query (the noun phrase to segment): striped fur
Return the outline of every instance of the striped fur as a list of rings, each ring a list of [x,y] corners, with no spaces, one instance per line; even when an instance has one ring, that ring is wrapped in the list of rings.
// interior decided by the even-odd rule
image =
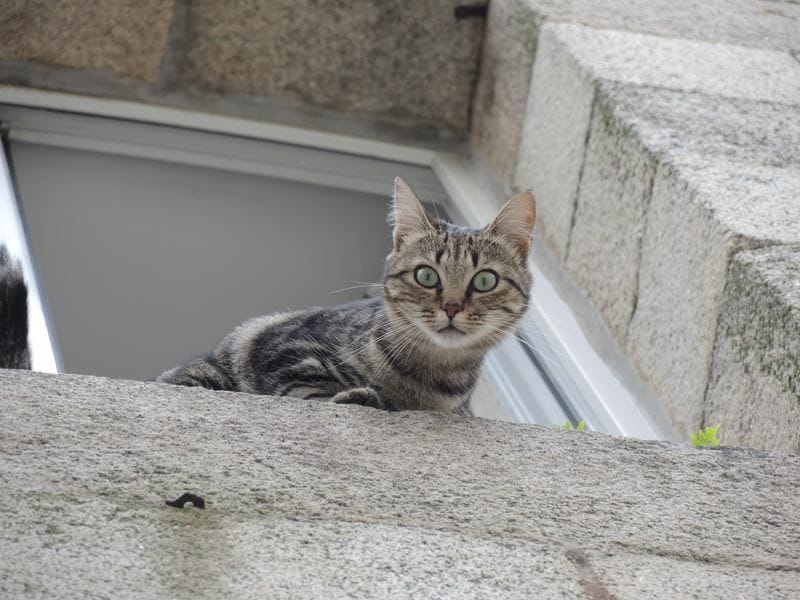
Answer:
[[[315,308],[254,318],[237,327],[209,354],[163,373],[157,381],[214,389],[331,400],[341,403],[354,403],[392,410],[463,410],[468,404],[486,352],[512,331],[527,308],[532,279],[526,263],[535,215],[532,194],[517,195],[501,210],[494,222],[482,229],[469,229],[430,218],[405,182],[398,178],[395,183],[394,208],[394,249],[386,260],[382,297],[358,301],[331,308]],[[484,293],[474,289],[473,276],[484,269],[498,275],[497,287]],[[422,265],[436,270],[440,281],[428,289],[415,280],[415,271]]]

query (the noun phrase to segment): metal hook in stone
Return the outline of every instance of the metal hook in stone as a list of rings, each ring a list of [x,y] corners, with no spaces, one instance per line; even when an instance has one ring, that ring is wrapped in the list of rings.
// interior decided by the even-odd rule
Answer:
[[[201,509],[205,509],[205,502],[203,498],[197,495],[188,492],[183,494],[174,500],[167,500],[165,504],[177,508],[183,508],[186,503],[191,503],[195,507]]]

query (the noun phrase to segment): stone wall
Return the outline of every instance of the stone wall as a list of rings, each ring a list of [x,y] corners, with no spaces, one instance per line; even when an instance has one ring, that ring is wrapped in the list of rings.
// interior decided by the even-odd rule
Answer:
[[[740,449],[697,449],[687,444],[645,442],[600,434],[419,412],[385,412],[363,407],[88,377],[0,371],[0,598],[393,598],[637,600],[642,598],[787,599],[800,596],[800,457]],[[188,491],[203,497],[206,508],[174,508],[165,504]]]
[[[469,123],[469,108],[483,36],[483,19],[455,19],[456,0],[360,0],[354,3],[340,0],[241,0],[223,3],[210,0],[110,0],[92,8],[73,0],[10,0],[3,4],[0,20],[0,82],[198,108],[319,127],[381,137],[432,141],[464,139]]]
[[[507,190],[528,188],[537,192],[538,236],[599,311],[609,329],[685,436],[703,425],[720,423],[724,442],[800,451],[800,366],[795,359],[800,331],[797,259],[800,246],[800,50],[800,6],[790,2],[561,2],[542,0],[511,0],[491,4],[470,140],[473,154]],[[757,260],[746,252],[761,248]]]

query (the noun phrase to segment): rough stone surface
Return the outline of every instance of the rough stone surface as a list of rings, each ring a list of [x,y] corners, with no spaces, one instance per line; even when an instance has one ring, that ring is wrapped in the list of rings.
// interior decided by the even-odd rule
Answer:
[[[110,0],[92,8],[83,2],[68,1],[54,2],[46,0],[5,0],[0,11],[0,58],[78,69],[110,71],[118,78],[154,82],[159,78],[159,68],[165,46],[174,4],[173,0]]]
[[[596,100],[585,153],[585,158],[567,246],[564,267],[601,313],[606,323],[618,341],[625,342],[628,327],[637,303],[639,266],[641,248],[655,172],[655,161],[638,140],[625,135],[625,128],[615,121],[613,109],[604,95]]]
[[[712,0],[704,3],[691,0],[635,0],[631,2],[616,0],[579,0],[567,2],[560,0],[511,0],[491,4],[481,68],[474,105],[471,142],[473,149],[504,183],[511,185],[520,144],[519,131],[528,92],[520,87],[530,81],[540,27],[546,23],[570,23],[593,28],[594,44],[585,46],[586,57],[601,59],[608,52],[626,60],[614,60],[615,73],[597,72],[597,76],[620,80],[622,73],[628,82],[651,83],[653,74],[660,71],[669,76],[666,87],[674,87],[674,79],[682,80],[684,88],[704,89],[710,85],[723,95],[749,93],[761,96],[765,93],[798,94],[797,75],[786,76],[797,69],[788,53],[800,51],[800,5],[790,1],[752,0]],[[607,46],[603,35],[614,37],[621,32],[647,34],[637,38],[640,43],[621,48],[613,42]],[[729,86],[726,79],[730,73],[754,67],[768,77],[738,81]],[[753,48],[783,51],[750,53]],[[661,62],[655,70],[651,64],[654,59]],[[576,34],[587,28],[578,27],[572,30]]]
[[[757,585],[789,598],[800,586],[800,457],[728,448],[711,450],[575,432],[426,413],[386,413],[372,409],[97,378],[4,371],[0,373],[0,453],[2,457],[0,508],[0,595],[18,597],[195,597],[199,594],[233,597],[270,597],[605,598],[618,591],[621,597],[675,597],[674,590],[705,590],[713,573],[713,593],[733,598]],[[206,510],[167,507],[163,501],[188,490],[202,495]]]
[[[575,25],[547,24],[542,27],[514,181],[515,187],[536,189],[541,234],[559,257],[563,259],[570,239],[578,190],[581,185],[590,122],[598,88],[613,86],[623,89],[607,102],[620,108],[622,127],[621,136],[642,138],[642,144],[652,154],[676,164],[691,161],[697,173],[712,172],[704,186],[713,187],[714,169],[720,168],[755,185],[766,179],[758,174],[739,174],[738,164],[732,171],[709,160],[717,156],[738,162],[745,161],[758,165],[794,167],[781,178],[784,191],[767,208],[768,215],[757,218],[755,213],[744,218],[738,204],[730,217],[734,226],[751,220],[751,234],[764,237],[757,220],[779,225],[775,215],[795,185],[800,133],[800,63],[784,53],[737,48],[714,44],[682,42],[620,32],[599,32]],[[796,203],[790,202],[784,240],[792,238],[800,213]],[[707,72],[693,65],[709,63],[708,77],[693,75]],[[721,89],[728,90],[728,98],[714,95]],[[620,181],[630,174],[623,169],[617,175]],[[747,186],[738,185],[740,193]]]
[[[593,79],[606,80],[636,85],[704,93],[717,96],[800,104],[800,63],[787,52],[740,47],[733,45],[672,39],[651,35],[614,31],[605,31],[578,25],[560,23],[544,25],[543,29],[549,29],[555,42],[568,48],[569,52]]]
[[[539,42],[524,121],[514,180],[515,188],[534,190],[537,198],[537,231],[560,260],[564,258],[572,224],[572,218],[584,157],[586,141],[595,98],[595,83],[581,68],[556,37],[557,30],[549,26],[540,28]]]
[[[800,204],[795,200],[800,178],[800,107],[742,99],[715,98],[713,105],[706,94],[606,85],[597,99],[565,266],[595,303],[619,341],[625,344],[686,435],[701,424],[702,408],[728,254],[744,244],[800,243]],[[652,162],[669,166],[653,189]],[[655,197],[650,208],[651,189]]]
[[[484,43],[480,63],[480,71],[473,101],[470,144],[474,152],[501,182],[510,182],[513,178],[530,86],[532,67],[536,51],[539,25],[537,15],[527,0],[508,0],[490,3]]]
[[[431,122],[462,136],[467,128],[470,97],[477,72],[478,56],[483,37],[483,20],[474,18],[455,20],[453,12],[459,1],[435,2],[420,0],[365,1],[357,4],[336,0],[320,1],[279,0],[267,4],[251,0],[230,3],[202,0],[191,3],[190,33],[182,79],[187,88],[222,94],[285,97],[303,101],[308,104],[346,111],[387,114],[402,119]]]
[[[731,250],[731,236],[714,219],[706,198],[697,199],[697,193],[689,182],[682,178],[671,168],[658,168],[655,176],[641,251],[636,305],[627,331],[626,348],[629,355],[668,410],[678,431],[687,436],[701,425],[703,411],[703,399],[711,361],[715,328]]]
[[[800,16],[800,5],[794,0],[707,0],[703,2],[691,0],[583,0],[525,0],[542,17],[552,21],[569,22],[604,29],[651,34],[655,36],[722,43],[787,51],[800,49],[800,30],[797,26]]]
[[[789,452],[800,452],[800,247],[769,247],[760,250],[744,251],[735,255],[730,266],[716,339],[713,362],[705,409],[705,423],[721,425],[721,438],[724,443],[774,448]]]
[[[688,561],[671,557],[623,553],[592,557],[592,563],[599,577],[605,581],[609,597],[621,600],[636,600],[661,597],[701,600],[728,600],[732,598],[749,599],[791,600],[800,596],[800,579],[792,572],[766,574],[762,569],[745,566],[732,570],[713,562]]]
[[[800,244],[800,168],[800,63],[783,53],[619,32],[597,31],[575,25],[547,24],[542,27],[514,185],[536,189],[542,238],[564,261],[564,267],[594,303],[639,370],[668,409],[678,430],[687,435],[701,425],[718,317],[730,255],[741,248],[774,243]]]

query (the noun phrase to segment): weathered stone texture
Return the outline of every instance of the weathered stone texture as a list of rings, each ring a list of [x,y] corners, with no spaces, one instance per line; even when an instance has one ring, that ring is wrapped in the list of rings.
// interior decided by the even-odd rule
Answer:
[[[381,597],[416,598],[605,598],[597,590],[619,592],[621,597],[675,598],[675,590],[712,590],[702,597],[737,597],[755,582],[779,596],[791,596],[800,584],[800,457],[733,449],[705,450],[685,444],[659,443],[428,413],[388,413],[367,408],[78,376],[54,376],[0,370],[0,487],[0,597],[193,597],[202,596],[298,598]],[[205,497],[206,510],[170,508],[163,503],[188,489]]]
[[[595,92],[595,83],[559,41],[553,28],[546,26],[540,29],[540,39],[531,82],[531,89],[526,109],[514,179],[515,188],[534,190],[537,198],[537,231],[561,261],[565,257],[580,178]]]
[[[555,38],[567,47],[576,61],[589,71],[594,79],[692,92],[700,92],[716,96],[789,103],[800,103],[800,64],[786,52],[695,41],[616,31],[606,31],[570,24],[544,25],[552,30]]]
[[[735,570],[711,562],[705,563],[671,557],[620,553],[594,557],[592,564],[600,579],[606,582],[605,587],[609,594],[606,598],[614,598],[618,600],[638,600],[663,596],[667,598],[701,600],[730,600],[734,598],[746,600],[792,600],[800,596],[800,578],[793,572],[766,574],[762,569],[743,566]]]
[[[539,18],[526,0],[510,0],[490,3],[488,19],[480,64],[480,72],[474,95],[472,114],[471,148],[501,182],[508,183],[512,180],[517,160],[517,155],[530,87],[531,75],[538,40]]]
[[[640,255],[655,170],[655,160],[637,140],[629,135],[629,130],[613,113],[613,106],[606,95],[600,94],[595,104],[573,219],[573,224],[569,237],[564,267],[601,313],[606,323],[618,341],[624,342],[637,300]]]
[[[564,267],[596,305],[610,329],[671,414],[679,431],[686,435],[700,427],[729,255],[748,244],[800,243],[800,170],[800,64],[785,53],[611,31],[597,31],[575,25],[546,23],[541,30],[514,185],[536,189],[541,237],[564,262]]]
[[[800,180],[800,107],[742,99],[717,98],[712,105],[707,95],[666,90],[605,86],[608,93],[600,95],[614,110],[608,133],[627,153],[602,148],[594,158],[592,136],[580,188],[582,196],[596,187],[602,192],[593,199],[595,213],[588,221],[584,217],[592,209],[578,201],[567,266],[607,319],[608,324],[671,411],[684,434],[700,426],[703,398],[713,346],[716,318],[725,284],[727,253],[747,243],[800,243],[800,203],[795,201]],[[618,191],[627,188],[640,195],[653,181],[646,161],[671,166],[655,189],[652,207],[648,212],[649,197],[637,196],[644,212],[619,213],[632,207],[630,194]],[[596,160],[613,165],[613,170],[604,172],[598,181],[592,177]],[[622,330],[626,310],[636,311],[628,329]],[[636,276],[637,289],[633,299],[628,284]],[[602,211],[610,218],[607,222],[593,223]],[[641,252],[635,252],[634,239],[641,233]],[[628,251],[619,251],[626,242]]]
[[[699,197],[693,186],[670,168],[661,167],[656,171],[641,250],[637,302],[628,330],[626,351],[668,410],[678,431],[686,436],[697,430],[702,420],[703,400],[711,359],[716,322],[724,286],[731,243],[730,235],[715,220],[706,198]]]
[[[800,7],[797,3],[766,0],[712,0],[704,3],[691,0],[634,0],[630,2],[615,0],[581,0],[566,2],[559,0],[510,0],[492,3],[473,113],[472,147],[505,185],[512,183],[520,140],[517,132],[522,122],[521,115],[528,92],[522,87],[530,81],[530,71],[537,48],[540,27],[545,23],[558,24],[572,23],[589,27],[594,40],[586,45],[581,60],[588,58],[599,68],[595,76],[621,81],[620,72],[625,72],[629,83],[654,84],[675,87],[675,81],[682,81],[682,89],[707,90],[711,85],[722,95],[752,93],[760,96],[779,90],[785,95],[798,91],[797,75],[791,76],[790,52],[800,50]],[[730,74],[752,70],[753,62],[763,63],[763,56],[752,52],[756,49],[783,51],[772,54],[774,61],[771,67],[758,66],[765,77],[738,78],[731,86]],[[643,45],[629,44],[623,49],[614,38],[627,33],[632,41],[637,33],[648,34],[639,38]],[[603,72],[607,54],[614,55],[615,73]],[[653,83],[653,73],[662,73],[660,83]],[[693,42],[715,42],[694,46]]]
[[[116,77],[154,83],[159,78],[159,69],[173,12],[174,0],[108,0],[100,4],[65,0],[4,0],[0,6],[0,59],[24,61],[74,69],[111,71]]]
[[[340,0],[279,0],[267,3],[245,0],[233,3],[202,0],[191,3],[189,43],[182,80],[188,89],[231,95],[282,97],[336,110],[383,114],[400,119],[434,124],[462,136],[468,125],[468,110],[483,34],[482,19],[455,20],[452,12],[459,1],[404,0],[347,2]]]
[[[594,0],[525,0],[534,10],[548,20],[574,23],[604,29],[651,34],[655,36],[701,41],[720,42],[728,44],[787,51],[800,48],[800,5],[794,0],[707,0],[703,2],[692,0]]]
[[[787,452],[800,452],[800,248],[778,247],[739,252],[732,260],[716,335],[713,364],[705,408],[706,424],[721,424],[720,436],[723,443],[780,449]]]

